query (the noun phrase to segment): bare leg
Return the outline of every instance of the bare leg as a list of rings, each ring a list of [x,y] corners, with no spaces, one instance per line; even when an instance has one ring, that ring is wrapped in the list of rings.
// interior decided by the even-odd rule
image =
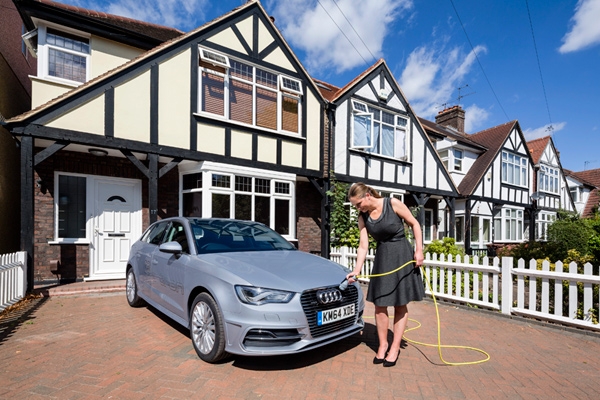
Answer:
[[[406,305],[401,306],[394,306],[394,314],[393,333],[394,331],[393,341],[390,347],[388,355],[387,360],[393,362],[397,359],[400,351],[401,341],[407,324],[408,318],[408,309]]]
[[[387,339],[388,335],[389,321],[388,308],[386,307],[375,306],[375,318],[378,337],[379,341],[379,345],[377,353],[377,358],[381,359],[385,357],[388,349],[388,341]]]

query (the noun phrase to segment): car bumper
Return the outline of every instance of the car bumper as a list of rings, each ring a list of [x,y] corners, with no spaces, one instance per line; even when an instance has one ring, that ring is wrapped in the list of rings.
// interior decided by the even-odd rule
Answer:
[[[306,292],[299,296],[295,296],[290,303],[255,306],[243,305],[241,313],[230,314],[224,315],[227,341],[225,350],[229,353],[243,355],[277,355],[301,352],[329,344],[360,332],[364,327],[362,316],[364,308],[364,300],[361,292],[358,288],[354,298],[329,306],[329,308],[355,304],[355,315],[326,325],[317,326],[316,313],[323,310],[326,306],[317,305],[311,302],[311,294]]]

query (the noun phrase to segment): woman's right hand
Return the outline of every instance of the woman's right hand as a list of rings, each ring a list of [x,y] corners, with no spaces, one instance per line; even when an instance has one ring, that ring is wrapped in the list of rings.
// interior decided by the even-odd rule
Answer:
[[[357,281],[357,274],[353,272],[352,272],[348,274],[347,273],[346,279],[347,279],[349,284],[353,283]]]

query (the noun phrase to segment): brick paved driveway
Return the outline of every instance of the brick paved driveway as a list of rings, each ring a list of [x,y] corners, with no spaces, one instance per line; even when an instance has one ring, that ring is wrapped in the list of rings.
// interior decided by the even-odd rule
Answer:
[[[50,298],[44,301],[7,336],[0,336],[0,399],[70,399],[87,398],[144,399],[162,398],[225,399],[353,399],[396,398],[400,399],[555,398],[596,398],[600,392],[600,335],[587,335],[441,304],[442,341],[447,344],[467,345],[484,349],[491,355],[491,360],[483,364],[454,367],[441,365],[436,348],[408,345],[401,353],[398,364],[393,369],[371,364],[375,349],[373,319],[368,317],[365,332],[339,343],[298,355],[274,357],[236,357],[218,365],[206,364],[196,357],[186,330],[161,318],[157,311],[145,307],[136,309],[128,307],[123,292]],[[407,337],[426,342],[436,342],[434,304],[428,301],[410,305],[411,317],[424,324],[419,330],[407,333]],[[482,355],[461,350],[446,350],[443,354],[446,361],[466,361],[479,359]],[[372,306],[368,305],[367,313],[372,315]]]

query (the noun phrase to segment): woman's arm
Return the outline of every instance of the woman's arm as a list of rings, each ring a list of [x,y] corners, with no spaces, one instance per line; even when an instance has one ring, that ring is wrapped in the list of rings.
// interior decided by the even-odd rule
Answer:
[[[360,213],[358,219],[359,235],[359,246],[357,250],[357,258],[355,266],[353,270],[347,277],[350,283],[354,282],[356,279],[350,278],[359,275],[362,269],[368,250],[369,246],[369,242],[368,233],[361,214]]]
[[[405,204],[396,198],[392,198],[391,202],[393,208],[397,215],[403,219],[411,228],[413,232],[415,240],[415,247],[414,258],[416,262],[415,267],[422,266],[424,258],[423,253],[423,240],[421,227],[419,223]]]

